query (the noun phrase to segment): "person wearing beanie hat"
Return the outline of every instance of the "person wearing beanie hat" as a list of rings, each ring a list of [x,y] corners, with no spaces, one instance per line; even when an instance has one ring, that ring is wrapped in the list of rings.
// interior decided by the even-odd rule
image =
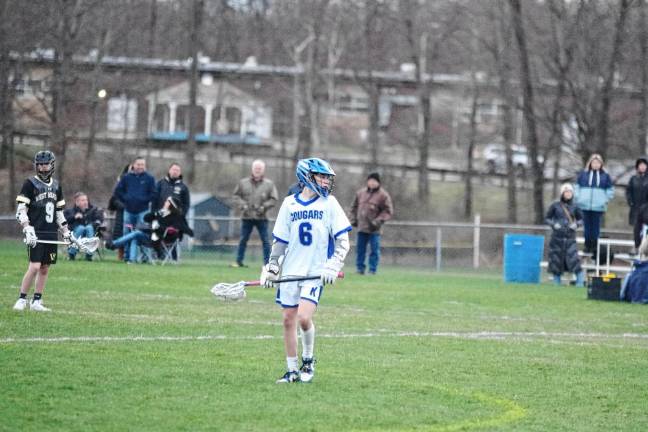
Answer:
[[[634,226],[637,219],[638,212],[641,206],[647,202],[648,202],[648,177],[647,173],[648,165],[648,159],[641,157],[636,160],[635,166],[636,172],[630,179],[625,194],[627,203],[629,207],[629,214],[628,219],[630,225]]]
[[[357,227],[356,260],[356,269],[359,274],[365,274],[366,264],[367,244],[370,244],[369,265],[369,274],[375,274],[379,263],[381,231],[382,225],[393,217],[393,204],[389,193],[381,187],[381,181],[379,173],[373,172],[368,175],[365,186],[357,191],[350,211],[350,219],[352,226]]]
[[[372,179],[376,180],[380,185],[381,182],[379,173],[375,172],[373,172],[368,175],[367,180]]]
[[[574,188],[570,183],[564,183],[560,189],[560,199],[550,205],[544,221],[551,227],[552,232],[549,244],[548,271],[553,274],[554,283],[560,285],[562,272],[570,272],[576,275],[576,286],[584,286],[584,274],[581,264],[576,239],[576,231],[583,221],[582,211],[573,202]]]
[[[596,253],[601,223],[604,214],[607,210],[607,204],[614,196],[614,186],[611,178],[603,167],[604,164],[602,156],[598,154],[592,154],[585,166],[584,170],[579,173],[574,190],[574,200],[576,204],[583,212],[583,219],[585,243],[585,252],[593,254]]]

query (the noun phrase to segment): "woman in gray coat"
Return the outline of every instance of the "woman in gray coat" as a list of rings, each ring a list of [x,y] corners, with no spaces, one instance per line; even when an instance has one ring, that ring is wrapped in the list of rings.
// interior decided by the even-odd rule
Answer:
[[[573,198],[574,192],[571,184],[566,183],[561,186],[561,192],[560,199],[550,206],[546,215],[545,221],[552,229],[552,233],[549,245],[549,261],[548,266],[549,272],[553,274],[554,278],[554,283],[561,284],[561,274],[564,272],[570,272],[576,274],[576,286],[584,286],[584,275],[578,253],[576,238],[576,229],[581,225],[583,220],[582,211],[573,202]]]

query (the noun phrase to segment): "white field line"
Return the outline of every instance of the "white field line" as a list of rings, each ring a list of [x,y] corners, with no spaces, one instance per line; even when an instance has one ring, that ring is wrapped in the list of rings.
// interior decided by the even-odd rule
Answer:
[[[223,318],[211,318],[199,319],[183,318],[170,315],[127,314],[123,313],[94,312],[86,311],[74,311],[56,310],[55,314],[65,314],[69,315],[95,317],[145,322],[151,323],[154,322],[165,322],[177,324],[208,324],[219,323],[249,325],[259,325],[282,326],[281,322],[277,321],[237,320],[231,320]]]
[[[576,344],[591,343],[598,340],[603,341],[617,340],[648,341],[648,334],[627,333],[615,334],[594,333],[542,332],[501,332],[482,331],[478,332],[396,332],[388,333],[382,332],[352,333],[320,333],[317,337],[326,338],[338,338],[345,339],[362,338],[393,337],[402,338],[406,337],[423,338],[448,338],[478,340],[505,340],[528,341],[546,340],[550,342],[559,342],[568,343],[567,339]],[[273,335],[231,336],[227,335],[177,336],[140,336],[72,336],[50,337],[0,338],[0,344],[38,343],[91,342],[154,342],[158,341],[167,342],[196,341],[225,340],[268,340],[281,339],[283,336]]]

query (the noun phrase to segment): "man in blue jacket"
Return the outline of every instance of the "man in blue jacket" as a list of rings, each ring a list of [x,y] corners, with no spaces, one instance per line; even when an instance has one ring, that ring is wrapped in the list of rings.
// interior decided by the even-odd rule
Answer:
[[[116,188],[115,192],[118,198],[124,205],[124,233],[127,234],[135,227],[144,222],[144,215],[149,212],[149,207],[155,191],[155,181],[152,175],[146,172],[146,162],[144,158],[139,157],[134,160],[131,171],[124,175],[119,182]],[[130,247],[125,249],[130,251],[129,255],[124,257],[126,262],[137,262],[137,247]]]

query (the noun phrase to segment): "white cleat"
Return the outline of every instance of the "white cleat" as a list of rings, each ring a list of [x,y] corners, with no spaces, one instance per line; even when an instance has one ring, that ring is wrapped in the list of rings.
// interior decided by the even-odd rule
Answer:
[[[302,358],[302,365],[300,369],[300,381],[304,383],[310,383],[313,379],[314,375],[315,363],[315,358]]]
[[[298,372],[296,371],[289,371],[285,373],[283,377],[276,381],[277,384],[290,383],[300,382],[300,377]]]
[[[28,303],[27,299],[23,298],[19,298],[13,307],[13,310],[18,311],[24,311],[27,307]]]
[[[31,311],[42,312],[48,312],[52,310],[46,307],[42,304],[42,300],[32,300],[31,304],[30,305],[30,309]]]

